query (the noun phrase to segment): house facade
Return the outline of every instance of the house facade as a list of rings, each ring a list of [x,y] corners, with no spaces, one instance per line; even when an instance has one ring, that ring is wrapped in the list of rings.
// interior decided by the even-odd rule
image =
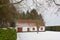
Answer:
[[[16,28],[17,32],[38,32],[36,31],[40,32],[45,31],[45,25],[43,21],[41,20],[17,20],[16,23]]]

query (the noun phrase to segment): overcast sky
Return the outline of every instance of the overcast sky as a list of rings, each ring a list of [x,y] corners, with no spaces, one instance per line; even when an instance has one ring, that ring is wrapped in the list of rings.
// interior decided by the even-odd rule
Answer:
[[[60,25],[60,7],[54,4],[53,0],[36,0],[38,1],[34,0],[34,2],[31,0],[24,0],[22,3],[15,5],[18,11],[21,12],[19,11],[23,11],[27,12],[25,11],[30,10],[34,8],[39,12],[39,15],[41,13],[45,22],[45,25],[48,26],[55,26]],[[59,4],[60,4],[60,1],[59,0],[55,0],[56,3]],[[20,0],[15,0],[18,1]]]

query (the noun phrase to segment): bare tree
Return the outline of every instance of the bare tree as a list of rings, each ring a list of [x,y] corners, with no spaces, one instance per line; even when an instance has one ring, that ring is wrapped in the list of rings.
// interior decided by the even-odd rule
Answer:
[[[2,21],[2,25],[5,27],[8,27],[8,23],[11,22],[15,22],[16,17],[18,12],[17,13],[15,6],[14,8],[14,4],[18,4],[22,2],[23,0],[20,1],[15,3],[10,3],[10,1],[8,0],[0,0],[0,20]]]

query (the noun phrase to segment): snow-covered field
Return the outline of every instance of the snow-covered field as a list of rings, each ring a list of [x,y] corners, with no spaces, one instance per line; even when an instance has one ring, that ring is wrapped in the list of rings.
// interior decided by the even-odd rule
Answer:
[[[47,31],[46,32],[42,32],[36,33],[38,32],[33,32],[21,33],[17,33],[17,40],[60,40],[60,32]]]

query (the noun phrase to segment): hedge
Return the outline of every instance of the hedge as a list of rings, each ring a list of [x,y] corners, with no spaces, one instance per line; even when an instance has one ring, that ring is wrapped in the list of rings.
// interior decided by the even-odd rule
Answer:
[[[46,29],[44,30],[49,31],[60,31],[60,26],[49,26],[44,28]]]
[[[17,36],[16,38],[16,30],[14,29],[9,29],[5,30],[0,28],[0,40],[16,40]]]

